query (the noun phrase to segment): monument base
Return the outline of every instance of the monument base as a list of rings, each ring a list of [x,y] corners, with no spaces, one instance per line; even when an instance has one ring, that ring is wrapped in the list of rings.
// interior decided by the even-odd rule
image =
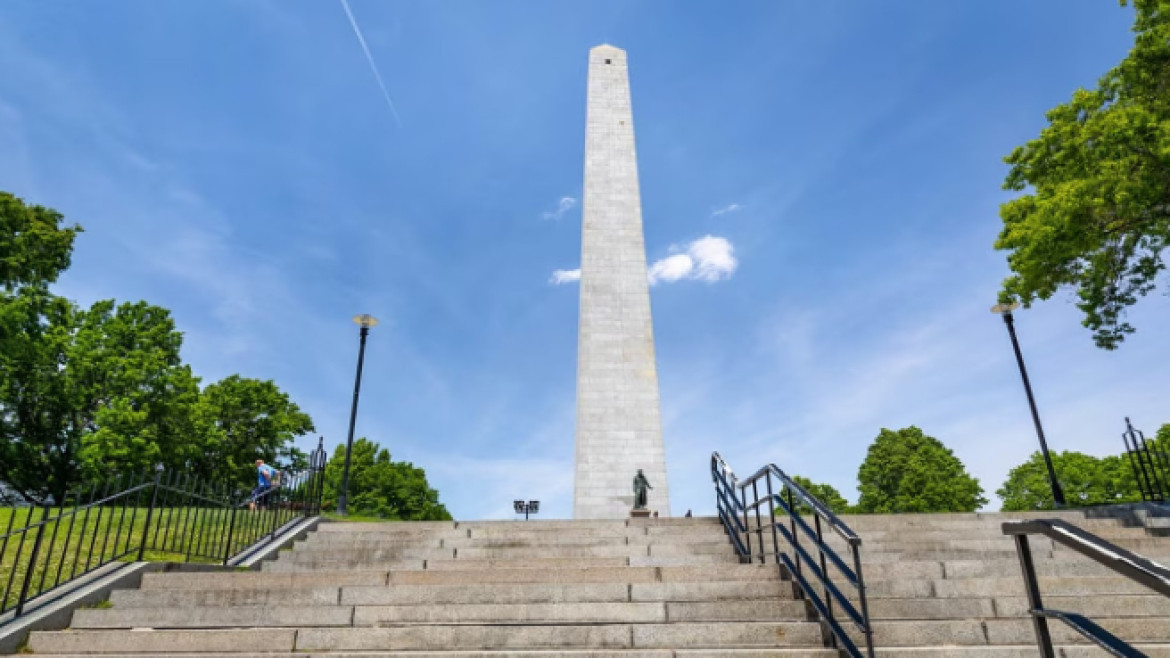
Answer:
[[[630,518],[649,518],[651,515],[651,511],[648,509],[632,509],[630,513]]]

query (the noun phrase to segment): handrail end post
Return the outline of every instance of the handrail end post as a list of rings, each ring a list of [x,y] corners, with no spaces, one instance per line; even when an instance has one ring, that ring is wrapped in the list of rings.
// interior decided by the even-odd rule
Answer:
[[[1056,658],[1047,619],[1039,612],[1044,609],[1027,534],[1013,534],[1023,574],[1029,609],[1029,615],[1032,621],[1037,645],[1042,658]]]

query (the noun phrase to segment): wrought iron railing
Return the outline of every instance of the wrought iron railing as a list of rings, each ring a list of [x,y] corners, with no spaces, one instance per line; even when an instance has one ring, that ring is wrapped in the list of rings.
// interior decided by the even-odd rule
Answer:
[[[1068,547],[1126,577],[1170,598],[1170,569],[1115,545],[1064,521],[1053,519],[1036,519],[1032,520],[1006,522],[1001,525],[1003,533],[1014,537],[1023,574],[1030,615],[1032,620],[1037,643],[1042,658],[1056,658],[1047,621],[1050,617],[1061,621],[1114,656],[1129,658],[1142,658],[1146,655],[1082,615],[1074,613],[1044,608],[1027,535],[1042,535],[1064,546]]]
[[[231,564],[278,537],[301,518],[320,514],[326,453],[319,442],[306,471],[285,475],[273,487],[247,494],[223,483],[214,484],[157,466],[154,473],[133,478],[114,477],[104,483],[70,491],[58,505],[7,508],[8,518],[0,527],[0,614],[10,618],[20,617],[32,603],[62,587],[113,562],[135,560],[199,561]]]
[[[730,468],[718,453],[712,453],[711,465],[718,514],[737,552],[743,561],[766,563],[770,555],[780,568],[782,577],[788,576],[797,584],[797,595],[808,600],[830,631],[832,645],[854,657],[875,656],[860,554],[861,539],[826,506],[773,464],[767,465],[742,482],[737,481]],[[826,541],[825,526],[845,542],[850,554],[852,565],[846,563]],[[851,625],[861,635],[863,650],[859,648],[841,622]],[[856,603],[841,590],[838,578],[853,591]],[[810,512],[812,527],[802,515],[802,507]],[[771,536],[771,547],[765,544],[765,532]],[[782,536],[786,543],[783,551],[779,543]],[[761,510],[767,506],[765,521]],[[761,483],[766,493],[761,497]],[[777,509],[784,514],[777,519]]]
[[[1168,447],[1147,440],[1142,432],[1134,428],[1127,416],[1125,420],[1127,429],[1122,435],[1129,461],[1143,500],[1158,503],[1170,502],[1170,456],[1167,452]]]

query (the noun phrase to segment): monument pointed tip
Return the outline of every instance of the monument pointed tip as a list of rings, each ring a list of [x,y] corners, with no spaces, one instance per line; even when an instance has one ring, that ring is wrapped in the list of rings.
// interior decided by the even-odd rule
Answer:
[[[621,49],[608,43],[603,43],[591,49],[593,51],[600,51],[604,50],[620,52],[625,52]]]

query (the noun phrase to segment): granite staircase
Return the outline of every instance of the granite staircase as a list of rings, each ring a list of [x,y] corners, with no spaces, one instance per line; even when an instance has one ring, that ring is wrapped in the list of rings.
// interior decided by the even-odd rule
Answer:
[[[464,657],[677,657],[828,658],[839,654],[827,646],[827,634],[774,565],[740,564],[717,519],[647,519],[643,520],[422,523],[328,523],[258,572],[147,574],[139,589],[114,591],[109,608],[77,610],[69,630],[32,633],[28,646],[31,653],[58,657],[92,655],[223,657],[259,656]],[[845,521],[864,538],[863,561],[878,656],[1009,658],[1037,656],[1013,543],[999,533],[1003,515],[846,516]],[[1032,540],[1046,603],[1085,613],[1149,655],[1170,657],[1170,602],[1058,546]],[[1120,545],[1154,558],[1170,557],[1170,538],[1155,538],[1113,520],[1085,519],[1077,513],[1056,514]],[[1106,655],[1053,625],[1062,657]]]

